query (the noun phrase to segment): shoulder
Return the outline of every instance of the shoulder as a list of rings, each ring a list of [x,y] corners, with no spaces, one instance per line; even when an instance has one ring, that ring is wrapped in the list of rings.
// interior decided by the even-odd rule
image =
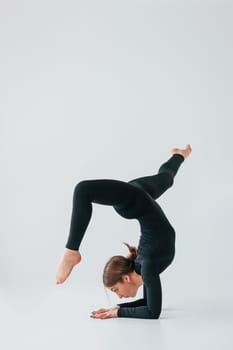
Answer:
[[[159,275],[158,269],[158,265],[155,260],[149,259],[145,259],[140,262],[141,264],[141,273],[143,281],[149,280],[154,278],[156,275]]]

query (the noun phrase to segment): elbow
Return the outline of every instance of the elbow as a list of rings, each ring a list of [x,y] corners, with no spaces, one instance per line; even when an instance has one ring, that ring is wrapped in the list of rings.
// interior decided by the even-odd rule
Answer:
[[[148,318],[153,319],[159,319],[160,315],[161,314],[150,314],[152,315]]]
[[[153,319],[159,319],[160,315],[161,314],[158,314],[154,316]]]
[[[154,310],[156,311],[150,311],[149,316],[150,319],[159,319],[161,312],[161,310],[157,311],[159,310]]]

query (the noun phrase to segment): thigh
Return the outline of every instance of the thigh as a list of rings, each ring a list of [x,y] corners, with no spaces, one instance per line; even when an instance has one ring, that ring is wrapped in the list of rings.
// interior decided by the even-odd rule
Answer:
[[[80,182],[76,185],[74,193],[80,197],[86,197],[87,200],[91,202],[105,205],[118,206],[125,205],[131,201],[134,197],[137,189],[132,186],[128,183],[123,181],[112,179],[93,179],[91,180],[84,180]]]

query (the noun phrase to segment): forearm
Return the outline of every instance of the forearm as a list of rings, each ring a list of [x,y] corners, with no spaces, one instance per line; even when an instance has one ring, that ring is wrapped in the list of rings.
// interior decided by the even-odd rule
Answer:
[[[160,315],[161,311],[161,309],[153,310],[149,309],[148,306],[140,306],[136,307],[120,307],[117,312],[117,316],[119,317],[132,318],[154,319],[158,319]]]
[[[146,305],[146,301],[143,297],[143,299],[140,299],[132,302],[128,302],[119,304],[116,305],[119,305],[120,308],[127,307],[133,307],[144,306]]]

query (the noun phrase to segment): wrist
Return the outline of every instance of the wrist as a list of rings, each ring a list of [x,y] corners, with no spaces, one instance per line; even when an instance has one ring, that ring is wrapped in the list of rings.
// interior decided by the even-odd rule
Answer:
[[[115,308],[115,310],[113,312],[114,317],[116,317],[117,319],[118,315],[118,308]]]

